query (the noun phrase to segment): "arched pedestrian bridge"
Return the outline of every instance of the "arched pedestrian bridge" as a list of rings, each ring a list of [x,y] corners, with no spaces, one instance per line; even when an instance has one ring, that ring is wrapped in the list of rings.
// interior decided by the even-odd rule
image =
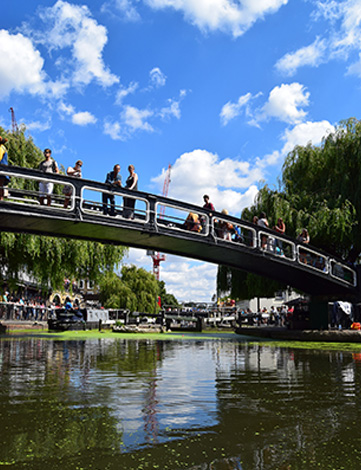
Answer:
[[[130,191],[122,188],[114,189],[103,183],[54,174],[48,175],[36,170],[0,165],[0,175],[11,176],[8,198],[0,202],[0,229],[4,231],[76,238],[154,250],[218,264],[226,265],[269,277],[313,295],[326,296],[330,299],[360,300],[359,280],[357,271],[340,260],[311,246],[302,244],[287,236],[279,236],[274,231],[262,228],[248,222],[216,212],[212,214],[197,206],[142,192]],[[51,206],[40,205],[38,185],[41,181],[55,183],[55,191],[61,194],[52,196]],[[190,212],[198,214],[202,221],[202,230],[198,232],[187,229],[183,223]],[[104,196],[114,196],[113,205],[108,206],[108,212],[114,209],[114,215],[104,214]],[[61,189],[70,185],[72,193],[68,206],[64,208],[64,196]],[[233,225],[232,235],[227,235],[224,227],[228,223]],[[129,201],[135,202],[135,211],[126,208],[132,206]]]

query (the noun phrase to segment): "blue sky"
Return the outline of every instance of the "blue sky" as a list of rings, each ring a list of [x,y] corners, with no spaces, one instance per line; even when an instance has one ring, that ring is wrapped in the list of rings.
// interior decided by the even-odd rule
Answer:
[[[3,11],[0,33],[0,124],[9,130],[11,126],[9,107],[14,108],[18,124],[23,123],[39,148],[50,147],[57,162],[67,167],[80,158],[84,161],[83,177],[102,181],[115,163],[120,163],[123,180],[127,177],[127,165],[134,164],[139,177],[139,189],[162,194],[165,170],[171,163],[172,171],[168,196],[202,205],[203,193],[209,194],[217,209],[227,208],[231,215],[239,216],[242,209],[252,203],[262,181],[276,186],[285,155],[297,144],[318,143],[340,120],[358,116],[361,91],[361,0],[131,0],[41,1],[11,0]],[[180,299],[209,301],[215,291],[216,266],[170,256],[161,265],[161,278],[167,283],[167,289]],[[151,261],[142,250],[130,250],[128,261],[151,270]]]

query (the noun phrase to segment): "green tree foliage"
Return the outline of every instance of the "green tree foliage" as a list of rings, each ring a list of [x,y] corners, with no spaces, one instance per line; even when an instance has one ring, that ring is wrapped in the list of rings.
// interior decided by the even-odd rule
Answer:
[[[118,276],[114,273],[109,272],[104,275],[100,281],[99,285],[100,289],[100,300],[106,308],[122,308],[144,313],[155,313],[159,291],[158,283],[153,274],[148,272],[142,268],[138,268],[134,266],[123,266],[121,270],[121,276]]]
[[[166,292],[165,284],[164,281],[158,281],[159,291],[159,295],[161,299],[161,303],[162,307],[165,306],[172,306],[177,307],[179,304],[177,300],[173,294],[170,294]]]
[[[250,221],[262,211],[266,212],[270,227],[275,225],[278,218],[282,217],[286,225],[286,234],[295,238],[304,226],[308,229],[312,244],[333,254],[353,262],[357,260],[361,252],[361,121],[351,118],[340,123],[334,132],[325,137],[320,146],[296,146],[287,156],[283,165],[281,181],[279,189],[272,189],[265,185],[259,192],[253,206],[243,211],[242,218]],[[254,275],[243,275],[243,288],[234,287],[240,280],[233,270],[221,267],[219,274],[218,289],[241,289],[243,298],[254,297],[261,290],[264,296],[270,286],[269,279],[255,282]]]
[[[126,250],[124,247],[118,247],[92,242],[23,234],[16,234],[1,232],[0,237],[0,276],[4,276],[8,282],[14,281],[18,278],[20,273],[25,271],[44,286],[50,285],[54,288],[62,288],[64,277],[77,278],[77,279],[85,277],[92,280],[97,281],[102,272],[113,269],[122,259]],[[25,137],[25,128],[14,134],[6,132],[0,127],[0,135],[8,138],[7,149],[8,147],[9,164],[30,168],[38,168],[39,164],[43,158],[43,152],[35,146],[31,137]],[[19,178],[12,178],[10,185],[17,188],[38,190],[36,183]]]
[[[233,299],[240,300],[256,297],[271,297],[278,291],[287,288],[284,285],[272,279],[225,266],[218,266],[217,279],[218,298],[226,295]]]

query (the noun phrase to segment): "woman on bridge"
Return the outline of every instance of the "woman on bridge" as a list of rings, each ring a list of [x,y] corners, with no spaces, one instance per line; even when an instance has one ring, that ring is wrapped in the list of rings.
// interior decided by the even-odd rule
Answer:
[[[298,241],[305,244],[308,244],[310,240],[309,234],[307,229],[304,228],[300,234],[298,235],[297,240]],[[300,249],[299,252],[299,258],[300,262],[307,264],[307,256],[306,252]]]
[[[75,167],[68,167],[67,171],[67,175],[79,178],[83,177],[82,176],[81,168],[83,164],[81,160],[79,160],[75,163]],[[71,197],[73,188],[69,185],[65,185],[63,189],[63,193],[65,196],[64,204],[64,208],[67,208]]]
[[[135,172],[135,169],[133,165],[129,165],[128,169],[129,173],[129,175],[126,181],[125,189],[133,190],[137,191],[138,189],[138,176]],[[135,199],[131,198],[124,197],[124,212],[123,214],[125,218],[129,218],[134,219],[134,217]]]

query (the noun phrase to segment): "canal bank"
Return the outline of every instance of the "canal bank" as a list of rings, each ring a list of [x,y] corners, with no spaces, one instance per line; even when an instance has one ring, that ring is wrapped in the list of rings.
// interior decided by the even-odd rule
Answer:
[[[240,335],[253,337],[254,338],[262,338],[286,341],[336,342],[359,343],[361,342],[361,330],[293,330],[283,327],[269,326],[271,327],[263,326],[259,326],[257,327],[242,327],[236,328],[236,333]]]

